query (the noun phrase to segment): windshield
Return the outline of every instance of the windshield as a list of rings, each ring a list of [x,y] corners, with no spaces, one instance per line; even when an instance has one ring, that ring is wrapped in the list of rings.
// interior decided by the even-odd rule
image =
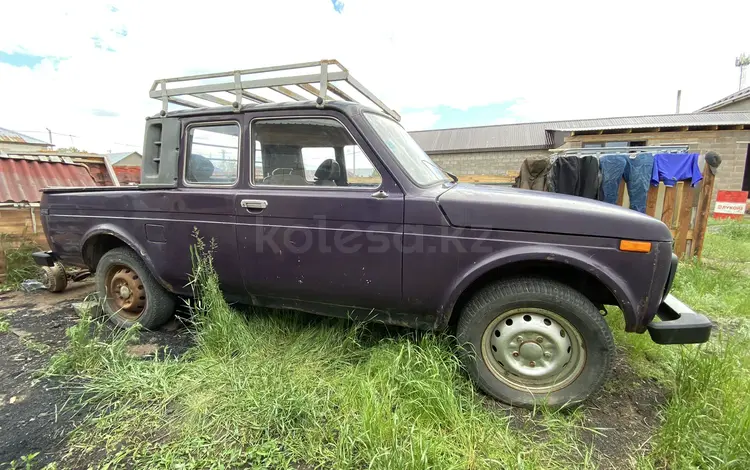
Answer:
[[[437,183],[449,181],[440,169],[419,146],[409,134],[397,123],[391,119],[383,116],[371,113],[364,114],[382,140],[392,152],[402,167],[414,182],[421,186],[427,186]]]

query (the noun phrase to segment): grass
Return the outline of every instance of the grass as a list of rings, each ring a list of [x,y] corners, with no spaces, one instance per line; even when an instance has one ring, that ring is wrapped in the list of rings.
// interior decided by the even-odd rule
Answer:
[[[586,407],[565,413],[542,410],[512,414],[476,392],[456,361],[456,346],[451,337],[360,325],[291,312],[235,311],[222,298],[209,256],[199,256],[206,248],[200,245],[194,254],[195,347],[178,359],[164,353],[147,362],[127,355],[126,346],[137,338],[137,330],[113,333],[86,315],[69,332],[69,349],[53,358],[49,373],[65,377],[79,392],[90,413],[69,439],[69,458],[71,462],[98,460],[97,466],[149,468],[383,468],[406,469],[446,468],[467,469],[494,468],[596,468],[599,462],[585,427]],[[669,391],[670,399],[661,412],[661,424],[651,440],[650,452],[633,454],[631,466],[642,469],[747,468],[750,456],[750,286],[741,263],[735,257],[715,255],[733,251],[719,247],[731,240],[737,251],[750,248],[750,225],[728,224],[708,236],[706,250],[716,258],[681,265],[674,288],[675,295],[720,322],[723,331],[703,346],[666,347],[653,344],[646,335],[623,334],[622,314],[613,309],[607,318],[630,363],[640,375],[657,378]]]
[[[593,450],[579,439],[583,430],[581,413],[563,414],[540,410],[539,418],[521,433],[511,427],[510,417],[476,393],[457,362],[455,345],[450,337],[416,333],[390,334],[383,329],[295,313],[253,310],[244,314],[233,310],[222,297],[208,256],[195,256],[195,348],[180,359],[137,360],[125,354],[125,346],[136,337],[134,329],[107,338],[106,329],[86,316],[68,332],[71,346],[52,360],[50,373],[70,377],[80,386],[85,402],[95,410],[71,437],[70,459],[81,458],[103,448],[105,455],[100,465],[116,465],[125,462],[138,468],[284,468],[306,466],[318,468],[570,468],[573,464],[594,469]]]
[[[25,279],[37,279],[38,275],[39,269],[31,257],[31,253],[42,250],[37,243],[29,241],[22,241],[19,247],[5,249],[4,253],[6,264],[6,277],[5,282],[1,285],[5,289],[16,289]],[[8,243],[0,241],[0,245],[4,245]]]
[[[707,236],[703,262],[696,261],[681,263],[673,290],[674,294],[698,311],[704,312],[720,326],[708,344],[697,347],[661,348],[660,359],[666,359],[665,367],[672,394],[666,409],[662,411],[663,422],[655,438],[652,453],[636,462],[639,468],[703,468],[746,469],[750,464],[750,342],[750,284],[744,265],[745,259],[735,254],[750,252],[750,224],[733,222],[717,224],[718,231]],[[635,357],[647,355],[655,346],[640,344],[638,336],[628,335],[621,339]]]

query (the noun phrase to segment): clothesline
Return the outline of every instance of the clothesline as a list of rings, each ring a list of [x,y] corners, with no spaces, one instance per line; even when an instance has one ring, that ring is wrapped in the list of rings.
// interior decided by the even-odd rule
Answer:
[[[684,153],[688,151],[689,145],[674,145],[672,146],[641,146],[619,147],[597,147],[581,148],[559,149],[549,149],[554,156],[591,155],[616,154],[635,152],[639,153],[643,152],[656,153]]]
[[[674,186],[677,181],[689,179],[693,187],[703,178],[698,165],[699,152],[688,153],[688,145],[673,145],[671,146],[610,147],[569,149],[559,151],[550,157],[527,158],[522,164],[516,186],[525,189],[540,190],[595,199],[614,204],[617,203],[619,188],[622,180],[626,181],[631,209],[644,213],[646,209],[646,198],[650,185],[658,186],[662,181],[667,186]]]

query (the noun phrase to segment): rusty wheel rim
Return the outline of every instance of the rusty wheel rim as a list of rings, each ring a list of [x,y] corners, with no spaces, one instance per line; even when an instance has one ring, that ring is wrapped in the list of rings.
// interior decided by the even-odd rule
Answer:
[[[129,321],[133,321],[139,318],[145,309],[147,299],[145,290],[139,275],[134,270],[127,266],[123,265],[114,265],[109,269],[105,278],[105,286],[107,291],[106,300],[111,311],[115,314]]]

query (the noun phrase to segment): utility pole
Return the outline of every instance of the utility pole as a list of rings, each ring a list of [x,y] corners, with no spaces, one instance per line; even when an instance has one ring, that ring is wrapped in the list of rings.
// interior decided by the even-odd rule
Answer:
[[[681,94],[681,90],[678,90],[677,92],[676,105],[676,109],[675,113],[678,114],[680,113]]]
[[[49,144],[53,144],[52,137],[52,131],[48,128],[45,129],[48,131]]]
[[[738,57],[736,58],[735,65],[736,67],[740,68],[739,91],[745,87],[745,81],[746,69],[749,64],[750,66],[750,56],[743,53]]]

